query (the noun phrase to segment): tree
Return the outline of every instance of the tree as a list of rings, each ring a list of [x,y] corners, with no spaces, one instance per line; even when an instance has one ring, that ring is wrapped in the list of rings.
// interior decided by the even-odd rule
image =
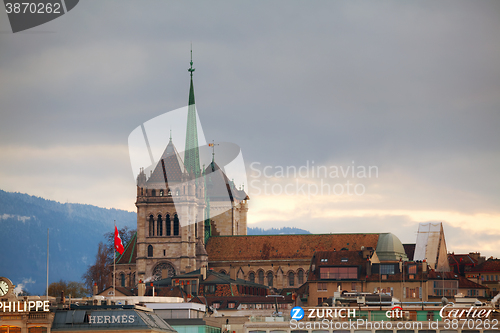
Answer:
[[[108,232],[104,234],[104,236],[107,246],[107,251],[109,259],[109,262],[113,263],[114,247],[114,229],[112,232]],[[124,227],[118,230],[121,239],[124,246],[125,247],[129,242],[132,238],[136,231],[135,229],[130,229],[126,226],[124,226]]]
[[[108,287],[110,279],[109,276],[111,274],[112,266],[109,261],[108,254],[107,246],[102,242],[100,241],[97,254],[95,264],[90,266],[89,267],[82,277],[85,285],[88,291],[92,293],[94,283],[96,283],[99,291],[101,291]]]
[[[105,242],[100,242],[99,244],[98,251],[94,265],[89,266],[86,272],[83,274],[82,278],[87,289],[92,293],[94,284],[96,282],[99,292],[112,285],[112,280],[111,276],[113,268],[113,262],[115,253],[114,246],[114,231],[106,233],[104,235]],[[131,240],[136,231],[135,229],[130,229],[126,226],[118,230],[124,246]]]
[[[64,296],[66,297],[70,295],[75,298],[79,298],[84,297],[88,295],[88,291],[85,287],[84,283],[80,282],[72,281],[67,282],[63,280],[59,280],[61,281],[50,283],[48,290],[49,296],[53,296],[56,297],[61,296],[61,292],[64,292]]]

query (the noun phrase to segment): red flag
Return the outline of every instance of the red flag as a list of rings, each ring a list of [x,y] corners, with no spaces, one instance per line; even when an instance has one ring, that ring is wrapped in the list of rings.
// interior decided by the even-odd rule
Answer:
[[[123,254],[124,250],[124,247],[121,239],[117,228],[115,224],[114,244],[115,250],[121,254]]]

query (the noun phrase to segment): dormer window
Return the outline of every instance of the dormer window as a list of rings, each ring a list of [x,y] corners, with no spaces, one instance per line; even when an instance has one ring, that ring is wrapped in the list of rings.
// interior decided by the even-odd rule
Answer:
[[[325,263],[329,262],[328,261],[328,259],[326,258],[322,258],[320,261],[320,262]]]
[[[344,262],[348,262],[348,258],[341,258],[341,262],[346,263]]]

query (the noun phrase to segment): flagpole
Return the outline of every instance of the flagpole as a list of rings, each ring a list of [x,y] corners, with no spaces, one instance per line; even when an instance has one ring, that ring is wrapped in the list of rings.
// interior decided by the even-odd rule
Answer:
[[[115,300],[116,293],[115,284],[116,278],[115,273],[116,275],[116,257],[115,240],[116,220],[114,220],[114,223],[115,229],[113,232],[113,256],[114,260],[113,281],[113,297]]]
[[[49,281],[49,227],[47,230],[47,268],[46,285],[46,295],[48,301],[48,297]]]

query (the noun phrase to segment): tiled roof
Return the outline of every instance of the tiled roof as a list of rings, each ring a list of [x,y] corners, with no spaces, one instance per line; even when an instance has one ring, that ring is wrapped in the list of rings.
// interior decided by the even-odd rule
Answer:
[[[118,258],[116,262],[116,264],[131,264],[136,263],[137,251],[137,232],[135,232],[131,239],[126,245],[124,252]]]
[[[460,276],[458,276],[459,284],[459,288],[472,289],[486,289],[488,288],[480,284],[474,282],[464,277]]]
[[[310,260],[316,251],[340,250],[343,248],[350,250],[359,251],[362,246],[376,248],[379,234],[306,234],[302,235],[269,235],[247,236],[218,236],[210,237],[207,243],[206,247],[209,258],[209,262],[218,261],[251,260],[298,259],[305,259]]]
[[[480,272],[478,273],[485,272],[500,272],[500,259],[488,259],[488,260],[470,269],[471,272]]]
[[[450,265],[475,265],[478,263],[476,259],[472,258],[469,254],[448,254],[448,261]]]

